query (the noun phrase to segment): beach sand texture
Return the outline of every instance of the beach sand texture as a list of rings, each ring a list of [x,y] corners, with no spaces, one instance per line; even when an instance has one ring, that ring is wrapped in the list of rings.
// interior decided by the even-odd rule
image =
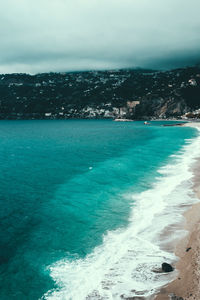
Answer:
[[[200,300],[200,203],[196,203],[184,214],[186,221],[185,228],[188,232],[187,236],[176,246],[176,255],[180,258],[176,265],[176,268],[179,272],[178,278],[161,289],[159,294],[155,298],[155,300],[196,300]],[[200,157],[196,162],[194,169],[194,190],[198,198],[200,199]],[[184,126],[191,126],[200,127],[200,123],[189,123]]]

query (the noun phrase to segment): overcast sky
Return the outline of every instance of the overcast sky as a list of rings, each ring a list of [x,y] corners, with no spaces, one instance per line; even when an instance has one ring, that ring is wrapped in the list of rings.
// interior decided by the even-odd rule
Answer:
[[[0,0],[0,73],[21,72],[35,73],[42,72],[99,69],[108,69],[134,67],[163,68],[172,68],[194,64],[200,62],[200,0],[5,0]]]

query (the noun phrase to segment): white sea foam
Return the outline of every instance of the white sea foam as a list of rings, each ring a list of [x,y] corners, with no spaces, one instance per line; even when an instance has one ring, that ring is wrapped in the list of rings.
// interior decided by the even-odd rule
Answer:
[[[70,262],[66,259],[58,262],[50,267],[50,274],[58,286],[58,289],[50,291],[43,296],[43,299],[75,300],[126,299],[126,297],[140,296],[147,297],[152,295],[160,287],[174,278],[174,272],[169,274],[156,273],[153,270],[160,267],[165,260],[172,263],[177,259],[172,251],[167,251],[166,243],[175,239],[180,238],[184,232],[181,228],[175,225],[183,221],[182,213],[187,205],[191,204],[197,201],[192,191],[192,179],[193,175],[191,167],[196,157],[200,157],[200,135],[197,138],[189,140],[186,146],[181,150],[179,154],[171,157],[172,162],[159,170],[158,173],[163,175],[157,179],[152,188],[137,195],[133,195],[133,207],[129,225],[126,229],[121,229],[107,233],[104,237],[102,245],[95,248],[93,252],[83,259],[80,259]],[[167,227],[168,236],[164,235]]]

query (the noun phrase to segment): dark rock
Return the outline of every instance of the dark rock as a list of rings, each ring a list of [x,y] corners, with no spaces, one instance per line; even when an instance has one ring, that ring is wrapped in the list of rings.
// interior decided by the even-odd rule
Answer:
[[[188,252],[193,248],[190,247],[186,249],[186,252]]]
[[[163,263],[162,266],[162,270],[165,272],[172,272],[174,269],[171,265],[167,263]]]
[[[181,297],[179,297],[173,294],[173,296],[172,294],[170,298],[172,298],[169,300],[185,300]]]

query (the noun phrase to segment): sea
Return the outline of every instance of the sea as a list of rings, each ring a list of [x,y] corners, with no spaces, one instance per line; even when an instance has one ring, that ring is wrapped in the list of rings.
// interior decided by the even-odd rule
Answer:
[[[158,272],[163,261],[173,264],[177,259],[172,245],[186,233],[180,225],[184,222],[183,213],[186,208],[197,200],[192,189],[193,181],[192,166],[200,155],[200,131],[190,127],[170,127],[162,125],[172,122],[154,121],[149,126],[140,121],[130,122],[114,122],[110,120],[18,120],[14,121],[0,121],[0,151],[1,253],[0,300],[80,300],[129,299],[133,297],[150,297],[162,286],[174,278],[176,271],[168,274]]]

